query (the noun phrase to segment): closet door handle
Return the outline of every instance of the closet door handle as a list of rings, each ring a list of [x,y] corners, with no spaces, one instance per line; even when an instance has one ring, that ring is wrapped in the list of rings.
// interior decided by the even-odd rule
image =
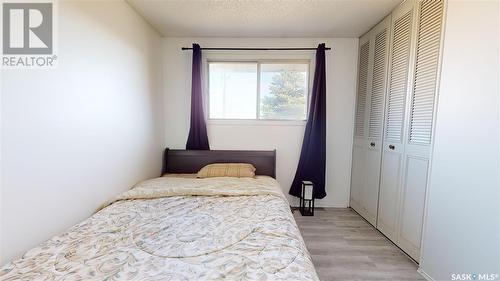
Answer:
[[[375,142],[371,142],[370,145],[371,147],[375,147]]]
[[[389,149],[394,150],[395,148],[395,146],[391,144],[390,146],[389,144]]]

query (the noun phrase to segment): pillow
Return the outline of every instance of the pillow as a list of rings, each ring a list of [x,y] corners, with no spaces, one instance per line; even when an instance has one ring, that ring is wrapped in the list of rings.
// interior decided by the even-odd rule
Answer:
[[[210,164],[203,167],[197,174],[198,178],[223,177],[239,177],[237,178],[246,177],[254,177],[256,169],[252,164],[244,163],[213,163],[215,164]]]

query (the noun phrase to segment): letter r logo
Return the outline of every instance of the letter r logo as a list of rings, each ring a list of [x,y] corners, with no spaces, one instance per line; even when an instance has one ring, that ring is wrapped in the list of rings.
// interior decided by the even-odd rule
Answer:
[[[3,3],[3,54],[52,54],[53,48],[53,8],[52,3]]]

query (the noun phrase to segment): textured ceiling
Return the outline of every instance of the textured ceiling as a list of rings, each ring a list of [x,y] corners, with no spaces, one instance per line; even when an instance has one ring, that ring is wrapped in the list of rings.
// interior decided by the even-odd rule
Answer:
[[[166,37],[356,37],[361,35],[387,15],[402,0],[183,0],[127,0],[128,3],[159,31]]]

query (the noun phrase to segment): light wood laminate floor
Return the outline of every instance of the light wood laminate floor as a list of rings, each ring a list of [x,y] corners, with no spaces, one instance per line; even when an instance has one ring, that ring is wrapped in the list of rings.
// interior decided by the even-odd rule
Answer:
[[[426,280],[417,273],[417,265],[405,255],[391,242],[351,209],[330,208],[316,209],[315,217],[303,217],[298,210],[294,211],[294,215],[303,237],[311,255],[318,274],[322,281],[339,280]]]

